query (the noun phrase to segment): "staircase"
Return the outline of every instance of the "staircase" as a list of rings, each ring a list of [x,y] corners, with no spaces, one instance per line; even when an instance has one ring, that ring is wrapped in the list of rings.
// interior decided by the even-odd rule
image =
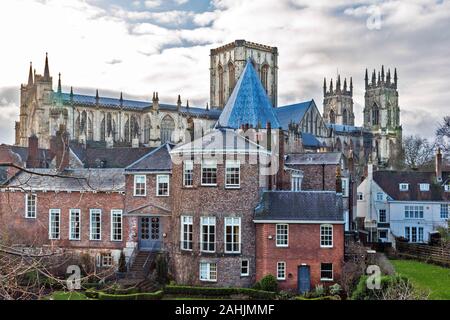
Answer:
[[[136,255],[130,268],[127,274],[127,278],[130,279],[144,279],[147,277],[152,261],[153,256],[151,252],[143,251],[139,251]]]

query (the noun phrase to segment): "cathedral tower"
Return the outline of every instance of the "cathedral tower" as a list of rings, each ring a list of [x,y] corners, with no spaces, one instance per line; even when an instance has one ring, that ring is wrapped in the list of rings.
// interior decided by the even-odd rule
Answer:
[[[330,80],[329,90],[327,90],[326,80],[324,77],[323,92],[324,96],[323,107],[323,117],[325,122],[330,124],[349,125],[354,126],[353,97],[353,87],[352,78],[350,78],[349,88],[347,85],[347,79],[344,79],[343,85],[341,85],[341,80],[340,75],[338,75],[335,90],[333,87],[333,79]]]
[[[398,100],[398,93],[397,86],[398,80],[396,68],[392,80],[390,68],[385,75],[384,65],[379,72],[373,71],[371,77],[371,81],[369,82],[368,70],[366,68],[365,77],[365,96],[364,119],[364,127],[372,132],[374,136],[374,141],[372,158],[376,160],[379,165],[386,166],[392,163],[399,154],[401,149],[402,135],[402,127],[400,123],[400,110]]]
[[[244,40],[236,40],[236,41],[215,49],[211,49],[210,60],[210,104],[212,108],[223,109],[233,91],[235,85],[245,67],[247,59],[251,59],[254,67],[257,72],[273,106],[277,107],[278,53],[277,48],[246,41]]]

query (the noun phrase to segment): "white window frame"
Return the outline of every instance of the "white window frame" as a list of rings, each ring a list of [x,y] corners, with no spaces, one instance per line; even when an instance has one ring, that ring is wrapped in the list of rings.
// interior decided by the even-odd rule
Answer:
[[[237,254],[241,253],[241,218],[239,217],[225,217],[224,222],[224,249],[225,253],[230,254]],[[227,226],[231,226],[232,233],[231,234],[233,240],[235,236],[236,236],[234,232],[234,226],[238,226],[239,230],[238,237],[238,250],[227,250],[227,243],[228,245],[227,238]],[[235,242],[233,241],[232,240],[231,244],[234,249]],[[234,223],[237,221],[239,223]],[[228,222],[231,220],[231,223]]]
[[[82,228],[81,219],[81,210],[79,209],[73,209],[73,208],[69,210],[69,240],[74,241],[80,241],[81,239],[81,226]],[[78,222],[79,226],[78,227],[78,237],[73,237],[74,228],[75,226],[74,225],[75,221],[73,219],[73,213],[78,214]]]
[[[349,178],[341,178],[342,190],[342,196],[344,197],[348,197],[349,195]]]
[[[289,245],[289,224],[276,224],[275,229],[276,227],[276,247],[288,247]],[[279,233],[279,227],[286,227],[286,235]],[[286,236],[286,243],[284,243],[284,236]],[[280,241],[283,240],[283,242]]]
[[[101,241],[102,237],[102,210],[100,209],[90,209],[90,213],[89,218],[90,219],[89,224],[89,237],[90,241]],[[99,237],[98,239],[94,239],[93,236],[93,223],[92,218],[93,214],[97,214],[98,213],[100,218],[99,221]]]
[[[193,218],[192,216],[182,215],[180,218],[180,226],[181,224],[180,233],[180,246],[181,250],[186,251],[192,251],[193,249]],[[185,224],[187,227],[188,225],[186,233],[187,236],[191,235],[191,240],[185,239],[185,235],[184,228]],[[185,243],[187,244],[187,248],[186,249],[184,245]],[[190,232],[189,229],[189,225],[190,227]],[[190,243],[190,247],[189,249],[189,245]]]
[[[30,219],[36,219],[37,217],[37,195],[32,193],[33,194],[25,194],[25,218]],[[34,214],[35,215],[31,216],[30,215],[28,203],[29,197],[30,195],[33,199],[34,197]]]
[[[377,192],[376,195],[376,201],[383,201],[384,197],[384,196],[383,192]]]
[[[378,222],[382,223],[386,223],[387,221],[387,210],[385,209],[379,209],[378,212]],[[385,217],[384,221],[381,221],[381,211],[384,211],[384,219]]]
[[[204,186],[217,186],[217,172],[218,174],[217,160],[203,160],[201,163],[201,185]],[[205,169],[215,169],[215,178],[216,182],[214,183],[204,183],[203,178],[203,170]]]
[[[161,197],[168,197],[170,194],[170,177],[168,174],[164,174],[162,175],[157,175],[156,178],[156,196]],[[160,178],[161,180],[163,178],[167,178],[167,194],[159,194],[160,188],[160,183],[166,183],[164,182],[160,182]]]
[[[225,188],[231,189],[236,188],[240,188],[241,174],[240,176],[241,170],[241,165],[239,160],[226,160],[225,163]],[[237,180],[238,178],[238,184],[232,184],[228,183],[228,176],[235,173],[230,173],[229,174],[228,169],[236,169],[238,170],[237,175],[238,175]]]
[[[110,237],[111,241],[115,242],[119,242],[123,241],[123,211],[119,209],[113,209],[111,210],[110,229]],[[120,220],[120,234],[116,234],[115,233],[115,223],[119,223],[119,222],[114,222],[114,217],[117,216],[121,219]],[[115,236],[117,235],[120,237],[116,239],[115,240]]]
[[[329,224],[321,224],[320,227],[320,247],[323,248],[333,248],[334,242],[334,234],[333,225]],[[330,237],[330,235],[326,234],[324,234],[324,228],[331,228],[331,245],[329,244],[323,244],[324,241],[329,242],[329,239],[325,239],[324,237]]]
[[[440,217],[441,219],[446,220],[449,218],[450,204],[446,203],[442,204],[440,204]]]
[[[405,191],[409,191],[409,184],[407,183],[400,183],[399,186],[399,190],[403,192]]]
[[[59,240],[61,235],[61,209],[49,209],[49,239],[52,240]],[[53,231],[53,222],[52,218],[53,218],[55,214],[58,218],[57,223],[58,232],[57,236],[54,236]]]
[[[404,210],[404,215],[405,219],[423,219],[424,217],[424,206],[422,205],[405,205]]]
[[[320,281],[335,281],[333,280],[334,278],[334,270],[333,263],[321,263],[320,266]],[[324,278],[322,277],[322,273],[323,269],[322,268],[322,264],[330,264],[331,266],[331,278]],[[329,270],[326,271],[329,272]]]
[[[216,218],[214,217],[209,216],[205,216],[200,218],[200,250],[201,252],[205,252],[212,253],[216,251]],[[207,237],[208,241],[206,242],[205,243],[203,238],[205,234],[203,228],[206,226],[208,230],[207,233]],[[213,250],[209,250],[211,243],[209,240],[211,235],[211,233],[214,237],[214,242],[212,243],[213,247]],[[213,227],[214,231],[212,234],[211,231],[210,227]],[[203,246],[206,244],[207,248],[206,251]]]
[[[422,192],[426,192],[430,191],[430,184],[428,183],[420,183],[419,186],[419,190]]]
[[[193,186],[193,176],[194,170],[193,172],[194,167],[194,163],[193,160],[185,160],[183,163],[183,187],[190,188],[194,187]],[[189,175],[191,184],[187,185],[186,183],[187,179],[186,180],[187,175]]]
[[[250,274],[250,266],[249,259],[242,259],[241,262],[241,277],[248,277]],[[244,267],[245,268],[247,269],[247,272],[243,272]],[[245,267],[243,266],[244,262],[248,265]]]
[[[357,201],[364,201],[364,193],[362,192],[358,192],[357,195]]]
[[[217,263],[215,262],[205,262],[201,261],[199,265],[199,277],[200,281],[209,282],[217,282],[217,278],[218,272]],[[206,278],[202,278],[202,266],[207,269],[205,271],[207,275],[207,277]],[[215,270],[211,270],[212,265],[216,266],[215,267]],[[211,277],[214,273],[215,277]]]
[[[286,280],[286,262],[284,261],[278,261],[277,264],[277,280]]]
[[[303,179],[302,175],[294,173],[293,173],[291,177],[291,191],[301,191],[302,177]]]
[[[107,253],[101,253],[100,256],[100,265],[97,266],[104,267],[112,267],[114,264],[114,259],[111,252]],[[107,259],[111,262],[109,263],[105,263],[105,258],[109,258]]]
[[[134,175],[133,195],[136,197],[145,197],[147,194],[147,176],[145,175]],[[144,183],[143,181],[144,189],[143,194],[137,194],[137,183],[143,183],[141,182],[137,182],[138,178],[142,178],[143,176],[144,180]]]

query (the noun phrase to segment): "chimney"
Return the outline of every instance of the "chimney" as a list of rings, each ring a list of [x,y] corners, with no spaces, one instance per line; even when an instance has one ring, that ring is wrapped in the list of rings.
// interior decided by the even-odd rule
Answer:
[[[278,168],[276,181],[277,183],[276,188],[277,186],[277,190],[282,190],[283,184],[284,163],[284,154],[285,156],[284,147],[284,142],[285,142],[284,138],[284,134],[281,127],[278,130],[279,143],[278,158]]]
[[[341,170],[340,166],[339,164],[336,168],[336,193],[342,193],[342,187]]]
[[[39,158],[38,141],[38,137],[34,134],[29,137],[28,142],[28,155],[26,163],[27,168],[38,168],[40,167]]]
[[[436,178],[437,182],[442,182],[442,155],[441,150],[442,149],[438,148],[436,153],[436,157],[435,162],[436,160],[435,167],[435,171],[436,169],[435,175],[436,173]]]
[[[59,171],[63,171],[69,167],[69,135],[66,131],[66,126],[61,123],[59,131],[58,130],[56,134],[56,138],[54,143],[56,162],[56,169]]]

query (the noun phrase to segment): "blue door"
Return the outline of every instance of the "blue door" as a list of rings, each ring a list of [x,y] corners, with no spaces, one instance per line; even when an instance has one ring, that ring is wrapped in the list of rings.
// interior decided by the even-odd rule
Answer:
[[[303,265],[298,267],[298,292],[302,294],[310,291],[310,267],[305,265]]]
[[[159,251],[161,248],[161,222],[159,217],[141,217],[139,227],[139,246],[140,250],[147,251]]]

